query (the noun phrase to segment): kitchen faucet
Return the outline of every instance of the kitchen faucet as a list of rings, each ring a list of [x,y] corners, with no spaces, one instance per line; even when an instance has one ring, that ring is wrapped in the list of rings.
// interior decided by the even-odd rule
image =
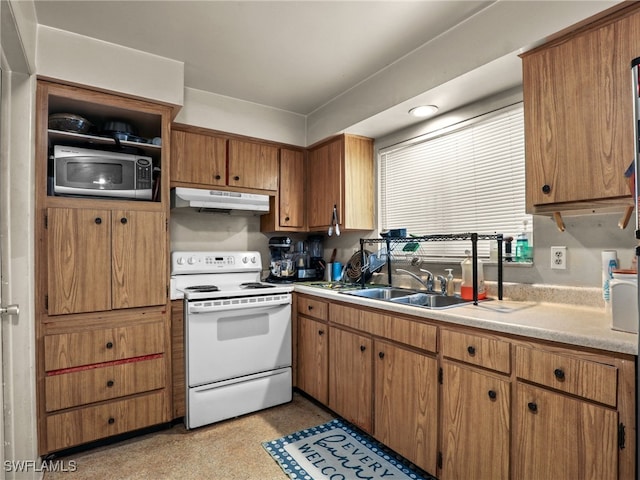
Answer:
[[[417,281],[427,289],[427,291],[432,292],[434,289],[434,279],[433,275],[430,271],[423,269],[418,269],[423,273],[427,274],[427,280],[423,281],[421,277],[407,270],[403,269],[396,269],[395,271],[400,273],[404,273],[410,276]]]

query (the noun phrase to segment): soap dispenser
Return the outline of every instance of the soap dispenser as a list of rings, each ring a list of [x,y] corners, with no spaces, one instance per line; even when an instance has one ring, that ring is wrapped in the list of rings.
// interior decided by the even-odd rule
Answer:
[[[449,268],[444,270],[448,273],[446,278],[447,282],[446,295],[449,296],[454,296],[455,292],[454,278],[452,272],[453,269]]]

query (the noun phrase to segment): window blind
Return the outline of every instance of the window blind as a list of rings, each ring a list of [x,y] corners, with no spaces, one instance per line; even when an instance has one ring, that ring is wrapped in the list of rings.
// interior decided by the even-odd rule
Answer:
[[[483,234],[503,233],[514,237],[523,230],[523,220],[532,225],[531,216],[525,213],[524,123],[522,102],[380,151],[379,168],[381,226],[382,230],[406,227],[410,234],[425,235],[475,232]],[[429,256],[462,257],[471,244],[467,241],[453,242],[426,242],[420,251]],[[479,241],[478,255],[489,256],[489,241]]]

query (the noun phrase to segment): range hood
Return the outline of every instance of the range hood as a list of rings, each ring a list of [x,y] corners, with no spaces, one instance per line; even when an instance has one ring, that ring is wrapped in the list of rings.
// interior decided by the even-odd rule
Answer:
[[[225,191],[177,187],[171,190],[171,209],[188,208],[197,210],[202,212],[223,213],[242,215],[261,215],[269,212],[269,195],[264,195]]]

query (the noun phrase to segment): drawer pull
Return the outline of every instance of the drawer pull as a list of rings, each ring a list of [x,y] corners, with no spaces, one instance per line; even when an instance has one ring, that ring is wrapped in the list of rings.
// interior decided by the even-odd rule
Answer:
[[[380,359],[383,359],[385,355],[385,353],[381,351],[378,355]]]
[[[324,333],[324,330],[318,330],[318,334],[320,335],[324,335],[325,331]]]
[[[362,345],[360,347],[360,351],[363,352],[366,350],[366,346]]]
[[[468,354],[472,356],[475,355],[476,351],[475,347],[473,346],[468,346],[467,349]]]
[[[564,380],[565,378],[565,374],[563,370],[558,368],[554,370],[554,374],[557,379],[560,380]]]
[[[127,223],[128,221],[129,220],[125,217],[122,217],[120,220],[123,225]]]
[[[111,425],[115,423],[115,419],[112,417],[111,416],[108,420],[108,424]]]
[[[496,391],[493,390],[489,390],[488,393],[489,398],[493,400],[496,399],[497,395]]]
[[[240,177],[239,176],[235,176],[232,178],[236,181],[239,181],[240,179]]]
[[[530,411],[535,413],[536,411],[537,413],[537,404],[534,402],[529,402],[527,405]]]
[[[102,219],[100,217],[96,217],[98,218],[95,218],[95,223],[99,225],[100,224],[102,223]]]
[[[106,348],[108,349],[112,349],[113,347],[113,343],[111,342],[107,342],[106,344]]]
[[[221,175],[217,174],[219,175],[215,175],[215,179],[218,180],[222,179],[221,178]]]
[[[311,305],[308,306],[308,311],[309,311],[313,310],[313,306]]]
[[[113,380],[109,380],[108,382],[107,380],[106,386],[110,388],[111,387],[113,387],[114,383],[114,381]]]

